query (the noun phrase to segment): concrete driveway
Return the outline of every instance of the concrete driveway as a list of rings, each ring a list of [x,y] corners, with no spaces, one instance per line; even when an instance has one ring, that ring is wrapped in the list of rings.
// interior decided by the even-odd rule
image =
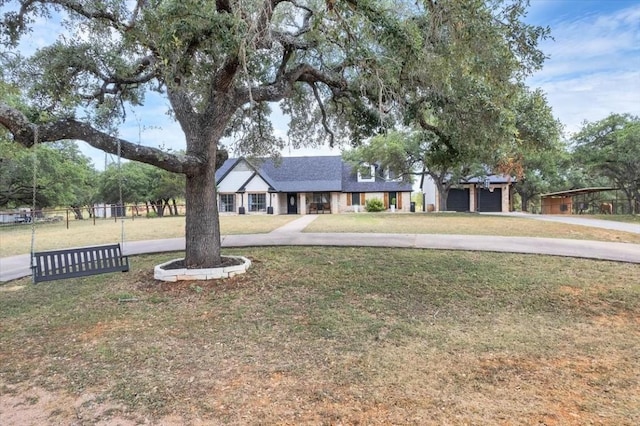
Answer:
[[[515,212],[510,212],[508,213],[480,213],[486,215],[509,216],[515,217],[528,218],[534,220],[548,221],[561,223],[607,229],[635,233],[640,235],[640,225],[632,223],[604,220],[582,216],[570,215],[545,215]]]
[[[551,255],[616,261],[640,264],[640,244],[545,238],[466,235],[354,233],[306,233],[300,232],[318,216],[314,215],[306,215],[268,234],[236,235],[222,236],[222,246],[226,248],[239,247],[284,246],[330,246],[383,247],[481,251]],[[185,250],[185,238],[124,242],[123,253],[127,255],[180,251]],[[0,282],[7,281],[31,275],[29,254],[0,258]],[[569,217],[559,218],[551,216],[525,215],[535,220],[548,220],[559,221],[576,219],[576,222],[564,222],[640,233],[639,225]],[[627,225],[626,229],[618,228],[607,228],[611,225]],[[509,215],[524,216],[520,212]]]

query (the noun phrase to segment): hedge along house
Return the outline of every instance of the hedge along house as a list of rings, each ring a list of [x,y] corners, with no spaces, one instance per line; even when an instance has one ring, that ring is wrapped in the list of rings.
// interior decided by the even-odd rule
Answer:
[[[457,184],[452,185],[447,196],[446,209],[440,206],[438,189],[431,177],[426,174],[423,179],[422,186],[425,199],[423,205],[426,211],[483,212],[507,212],[511,211],[511,205],[514,179],[510,176],[493,174],[485,177],[473,177],[460,180]]]
[[[277,160],[267,159],[252,160],[245,158],[228,159],[216,172],[218,195],[218,208],[221,213],[240,214],[318,214],[362,211],[367,200],[376,198],[382,200],[386,208],[391,210],[394,200],[396,211],[410,211],[411,183],[390,179],[375,166],[370,166],[370,173],[362,173],[354,169],[339,156],[317,156],[313,157],[283,157]]]

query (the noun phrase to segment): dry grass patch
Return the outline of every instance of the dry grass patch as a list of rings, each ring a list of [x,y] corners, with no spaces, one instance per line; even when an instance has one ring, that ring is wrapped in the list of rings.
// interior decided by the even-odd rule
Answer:
[[[64,222],[36,224],[36,250],[44,250],[121,242],[123,223],[119,220],[96,220],[95,226],[93,220],[88,219],[81,221],[71,221],[68,230]],[[129,218],[124,221],[124,232],[126,241],[137,241],[184,237],[185,223],[185,216],[175,217],[168,216],[161,218],[137,218],[133,220]],[[242,215],[226,216],[222,215],[220,219],[221,232],[225,235],[267,233],[299,217],[294,215]],[[29,253],[31,241],[31,226],[27,225],[0,227],[0,257]]]
[[[409,214],[361,213],[346,215],[322,215],[305,228],[305,232],[402,233],[482,235],[545,237],[635,243],[640,244],[640,234],[543,221],[515,217],[449,213],[437,214]]]
[[[50,424],[73,423],[80,416],[85,423],[126,424],[147,421],[156,424],[523,424],[572,425],[595,424],[632,425],[640,423],[640,265],[539,256],[484,254],[461,252],[356,248],[262,248],[227,252],[248,255],[254,263],[249,273],[224,281],[172,284],[152,281],[151,267],[174,254],[134,257],[132,272],[31,285],[24,279],[10,285],[26,285],[23,290],[0,293],[0,423],[23,409]]]
[[[596,215],[590,215],[586,217],[592,217],[597,219],[623,222],[632,223],[636,223],[640,224],[640,214],[630,215],[605,215],[600,214]]]

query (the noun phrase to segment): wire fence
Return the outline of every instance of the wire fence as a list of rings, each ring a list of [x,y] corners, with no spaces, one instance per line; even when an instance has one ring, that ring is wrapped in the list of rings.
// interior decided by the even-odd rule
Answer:
[[[136,204],[106,204],[91,207],[35,210],[24,208],[13,211],[0,211],[0,226],[8,227],[36,224],[56,224],[70,228],[75,223],[84,223],[91,222],[95,225],[107,221],[117,222],[119,220],[126,220],[133,221],[148,218],[185,216],[186,209],[184,204],[173,204],[161,206],[148,204],[144,205]]]

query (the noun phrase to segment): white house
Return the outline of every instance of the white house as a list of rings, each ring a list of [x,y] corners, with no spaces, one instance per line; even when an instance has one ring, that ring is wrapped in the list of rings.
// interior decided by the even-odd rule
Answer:
[[[311,214],[338,213],[361,210],[368,199],[379,198],[387,209],[394,208],[399,211],[410,211],[411,184],[386,178],[382,171],[371,165],[371,173],[360,173],[338,156],[317,156],[315,157],[283,157],[276,161],[269,159],[250,160],[245,158],[228,159],[216,172],[219,212],[224,213],[253,214],[259,213],[274,214]]]

